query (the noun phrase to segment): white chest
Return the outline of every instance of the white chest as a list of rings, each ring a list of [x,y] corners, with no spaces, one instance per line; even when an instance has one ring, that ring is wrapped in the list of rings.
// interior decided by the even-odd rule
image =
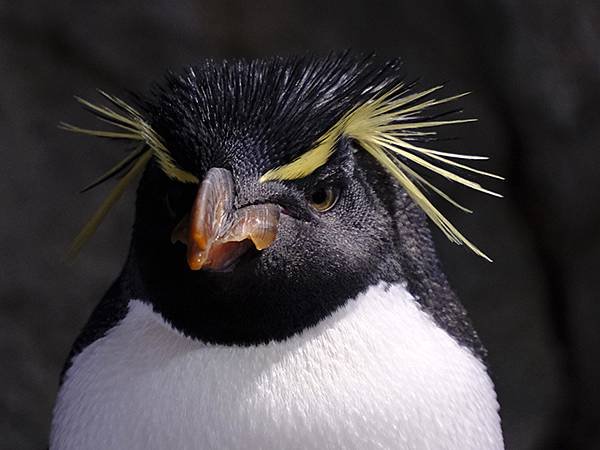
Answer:
[[[90,345],[74,360],[59,394],[54,413],[51,436],[51,449],[388,449],[503,449],[498,408],[492,383],[480,361],[437,326],[421,311],[408,292],[401,286],[385,287],[381,285],[372,288],[316,326],[284,342],[248,348],[207,345],[188,339],[172,329],[144,303],[131,300],[127,316],[103,338]]]

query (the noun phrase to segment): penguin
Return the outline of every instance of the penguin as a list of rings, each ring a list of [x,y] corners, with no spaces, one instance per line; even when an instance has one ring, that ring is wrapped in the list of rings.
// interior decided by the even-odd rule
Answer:
[[[146,95],[134,97],[135,105],[103,92],[105,105],[79,100],[111,128],[94,130],[63,124],[67,130],[135,144],[131,154],[92,185],[117,177],[117,183],[107,200],[75,241],[78,250],[125,188],[140,173],[130,248],[122,271],[95,309],[72,348],[63,371],[52,419],[49,449],[503,449],[504,445],[496,393],[486,365],[486,352],[464,309],[445,277],[432,240],[428,219],[454,241],[486,256],[446,220],[428,197],[432,192],[459,206],[424,176],[425,170],[487,193],[480,185],[461,174],[471,167],[455,161],[470,157],[427,148],[436,127],[468,121],[448,118],[435,108],[460,96],[435,98],[440,87],[419,91],[416,84],[405,82],[399,60],[384,61],[347,54],[318,57],[276,57],[253,60],[205,60],[178,73],[171,73]]]

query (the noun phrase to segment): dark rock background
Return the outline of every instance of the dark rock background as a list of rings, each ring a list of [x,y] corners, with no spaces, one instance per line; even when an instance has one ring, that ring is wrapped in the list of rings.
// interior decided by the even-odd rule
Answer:
[[[493,156],[487,168],[507,176],[508,182],[494,186],[506,195],[504,200],[489,199],[472,192],[455,192],[478,212],[469,218],[450,211],[456,223],[496,260],[491,265],[438,238],[440,252],[450,277],[488,347],[500,401],[507,447],[513,449],[600,449],[599,273],[600,239],[600,4],[596,1],[441,0],[399,1],[288,1],[107,1],[99,2],[2,0],[0,4],[0,122],[1,180],[0,349],[2,357],[0,408],[0,448],[44,448],[61,365],[73,340],[91,310],[118,271],[126,253],[133,208],[131,191],[111,215],[74,265],[60,262],[71,238],[106,193],[106,186],[80,196],[77,190],[117,160],[121,153],[114,145],[70,135],[55,128],[60,119],[86,125],[94,123],[72,99],[73,93],[92,98],[96,87],[120,94],[126,89],[143,90],[169,68],[177,68],[206,56],[255,56],[349,48],[385,56],[403,56],[409,76],[421,76],[425,85],[451,80],[447,93],[475,91],[462,102],[468,115],[480,118],[479,123],[451,130],[461,141],[448,143],[451,148]]]

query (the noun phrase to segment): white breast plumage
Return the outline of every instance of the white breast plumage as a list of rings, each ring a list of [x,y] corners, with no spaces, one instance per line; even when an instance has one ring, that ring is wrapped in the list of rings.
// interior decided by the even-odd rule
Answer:
[[[253,347],[230,347],[204,344],[187,338],[175,331],[145,303],[133,299],[122,322],[79,354],[68,371],[55,408],[51,436],[51,449],[435,449],[503,449],[498,408],[493,385],[483,364],[465,348],[459,345],[424,313],[404,287],[382,285],[369,289],[317,325],[283,342]]]

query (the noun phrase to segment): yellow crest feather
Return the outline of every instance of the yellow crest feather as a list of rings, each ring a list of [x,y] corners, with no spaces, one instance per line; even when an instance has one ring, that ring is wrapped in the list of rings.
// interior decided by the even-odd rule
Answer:
[[[275,169],[269,171],[262,176],[259,181],[262,182],[277,180],[291,180],[304,178],[326,163],[333,152],[337,141],[341,135],[343,127],[343,122],[338,122],[338,124],[328,131],[319,141],[314,148],[303,154],[298,158],[290,163]]]
[[[67,258],[71,259],[75,257],[83,246],[93,235],[114,204],[119,200],[127,187],[137,174],[142,172],[144,168],[152,156],[152,152],[148,149],[137,160],[130,170],[118,182],[100,206],[74,239],[67,254]]]
[[[176,165],[170,153],[160,138],[138,111],[118,97],[99,91],[102,95],[121,111],[116,111],[108,107],[94,104],[80,97],[76,97],[77,101],[91,110],[101,120],[108,123],[118,129],[110,131],[80,128],[66,123],[60,123],[60,128],[76,133],[100,137],[120,139],[144,142],[152,151],[164,172],[170,177],[184,183],[198,183],[198,179],[194,175],[180,169]]]
[[[320,139],[314,147],[290,163],[268,171],[260,178],[260,182],[293,180],[308,176],[326,163],[334,151],[337,140],[343,135],[353,139],[382,165],[398,181],[413,200],[443,232],[450,241],[460,245],[464,244],[475,253],[489,261],[490,259],[454,227],[426,196],[423,189],[430,189],[456,207],[466,212],[472,212],[459,204],[409,166],[410,162],[439,175],[449,180],[490,195],[501,197],[501,195],[484,188],[479,184],[434,163],[440,163],[476,174],[502,180],[500,176],[454,161],[458,159],[481,160],[487,157],[450,153],[417,146],[409,142],[409,138],[431,136],[436,134],[428,129],[446,125],[470,122],[477,119],[439,120],[419,120],[419,114],[430,107],[453,101],[468,93],[437,99],[423,100],[444,86],[437,86],[427,90],[407,95],[402,95],[406,88],[402,83],[391,89],[374,97],[350,111]]]
[[[103,92],[99,91],[116,109],[95,104],[76,96],[77,101],[89,109],[102,121],[111,125],[115,129],[109,130],[99,130],[82,128],[65,123],[61,123],[59,127],[65,130],[81,134],[105,138],[120,139],[139,142],[139,146],[108,171],[84,189],[85,191],[124,170],[125,174],[118,182],[98,209],[76,237],[71,246],[68,254],[69,258],[73,258],[94,233],[106,215],[122,195],[126,188],[137,174],[141,173],[151,158],[155,157],[161,168],[169,177],[184,183],[198,183],[197,177],[177,167],[171,155],[157,134],[137,110],[119,98]]]

